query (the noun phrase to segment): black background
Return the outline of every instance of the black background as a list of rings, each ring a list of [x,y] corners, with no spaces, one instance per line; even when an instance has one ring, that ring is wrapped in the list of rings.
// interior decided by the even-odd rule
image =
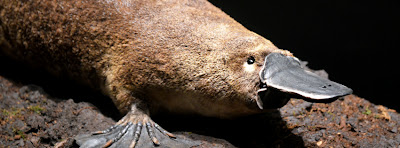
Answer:
[[[308,66],[314,69],[325,69],[328,73],[331,80],[341,83],[352,88],[355,94],[368,100],[376,104],[381,104],[400,111],[400,99],[397,95],[399,91],[399,58],[400,14],[400,5],[395,0],[391,1],[382,0],[370,1],[335,0],[316,0],[294,1],[282,0],[250,1],[210,0],[210,2],[220,8],[229,15],[249,29],[272,41],[277,47],[291,51],[297,57],[302,60],[310,62]]]

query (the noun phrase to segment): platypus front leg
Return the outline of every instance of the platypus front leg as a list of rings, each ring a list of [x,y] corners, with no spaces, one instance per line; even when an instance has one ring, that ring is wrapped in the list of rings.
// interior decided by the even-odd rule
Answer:
[[[136,104],[133,104],[130,111],[119,121],[113,126],[105,130],[91,133],[92,134],[79,135],[75,138],[77,143],[81,147],[87,148],[96,147],[115,147],[122,148],[145,147],[153,147],[157,146],[166,147],[191,147],[199,144],[198,142],[181,139],[177,138],[171,133],[165,130],[160,126],[153,121],[151,119],[144,111],[138,108]]]

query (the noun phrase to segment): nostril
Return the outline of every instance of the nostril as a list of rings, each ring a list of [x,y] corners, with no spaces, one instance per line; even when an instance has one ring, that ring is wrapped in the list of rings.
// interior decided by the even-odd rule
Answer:
[[[328,86],[324,85],[320,88],[325,88],[333,86],[330,84],[326,85]]]

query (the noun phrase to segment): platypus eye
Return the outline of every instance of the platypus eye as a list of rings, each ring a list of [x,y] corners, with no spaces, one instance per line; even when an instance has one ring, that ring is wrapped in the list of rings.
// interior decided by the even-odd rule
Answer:
[[[251,64],[255,63],[255,58],[252,56],[250,56],[247,60],[247,64],[251,65]]]

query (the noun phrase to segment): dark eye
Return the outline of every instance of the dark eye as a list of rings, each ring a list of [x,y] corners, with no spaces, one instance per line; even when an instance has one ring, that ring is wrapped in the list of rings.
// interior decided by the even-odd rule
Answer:
[[[255,63],[255,58],[252,56],[250,56],[247,60],[247,64],[251,65],[251,64]]]

